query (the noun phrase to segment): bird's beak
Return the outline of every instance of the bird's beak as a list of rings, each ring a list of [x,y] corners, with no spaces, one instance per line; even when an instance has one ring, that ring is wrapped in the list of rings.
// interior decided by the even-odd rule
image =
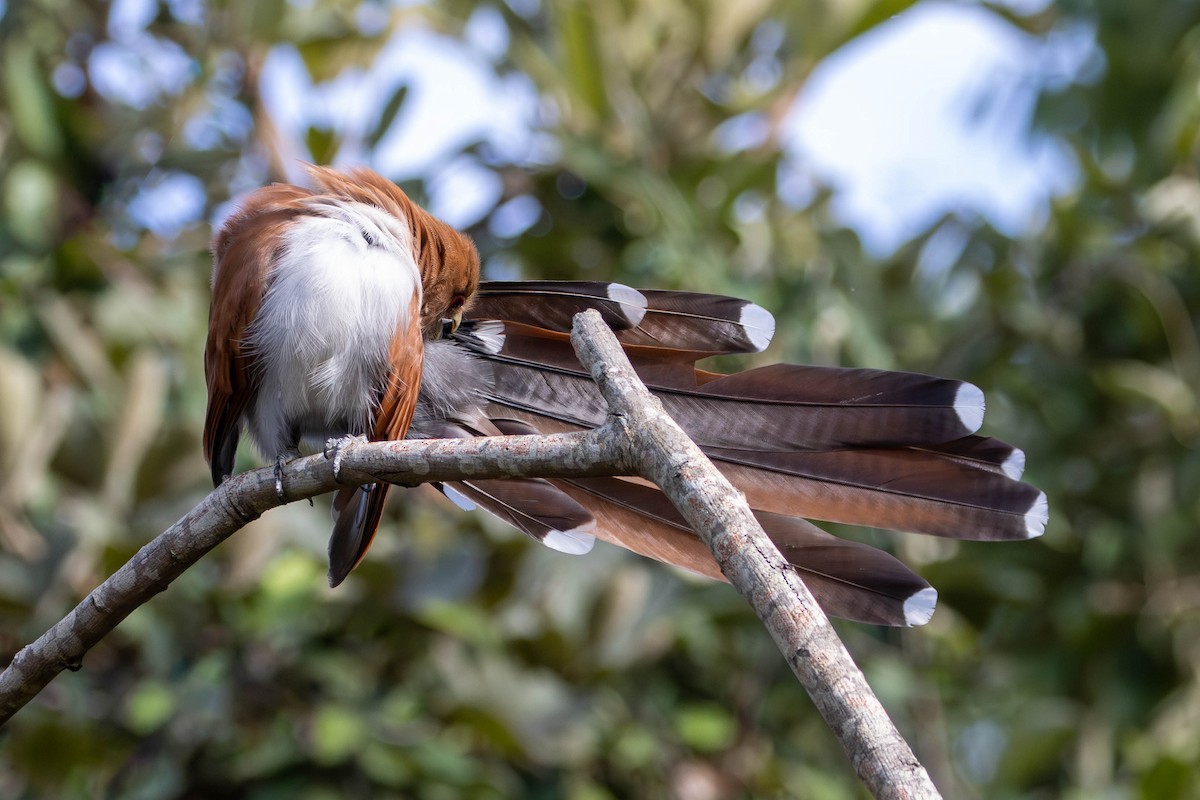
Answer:
[[[462,318],[462,309],[456,309],[449,318],[442,319],[441,338],[447,338],[455,332],[460,327]]]

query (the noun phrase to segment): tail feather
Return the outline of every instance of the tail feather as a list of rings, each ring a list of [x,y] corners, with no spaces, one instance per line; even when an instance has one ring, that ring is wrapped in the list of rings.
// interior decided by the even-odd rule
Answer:
[[[742,299],[720,295],[658,290],[640,290],[648,302],[645,317],[636,327],[618,332],[618,339],[625,345],[658,348],[691,354],[692,360],[705,355],[761,352],[768,346],[775,332],[775,321],[772,315],[760,306]]]
[[[870,370],[776,365],[718,378],[697,387],[694,371],[673,364],[637,362],[634,366],[674,419],[701,445],[732,448],[754,447],[778,450],[818,450],[845,447],[878,447],[944,443],[974,433],[982,422],[983,394],[971,384],[921,375]],[[589,427],[602,424],[607,412],[594,386],[575,359],[566,342],[511,332],[491,338],[486,348],[470,337],[463,341],[496,365],[490,400]]]
[[[374,538],[380,522],[386,498],[390,487],[385,483],[340,489],[334,499],[335,526],[329,541],[329,583],[332,588],[340,585],[354,568],[362,561]]]
[[[570,332],[575,314],[591,309],[599,311],[606,324],[616,331],[636,327],[645,316],[646,298],[642,293],[622,284],[603,282],[569,281],[482,282],[469,313],[470,318],[506,320],[561,332]]]
[[[724,375],[697,369],[695,361],[713,353],[754,352],[767,346],[774,320],[757,306],[731,298],[675,292],[642,291],[644,311],[621,290],[625,303],[613,303],[611,283],[491,284],[453,341],[470,363],[486,365],[480,401],[458,426],[457,435],[544,433],[592,428],[603,423],[608,410],[571,349],[568,333],[574,313],[587,307],[601,308],[642,380],[681,426],[745,496],[767,534],[798,571],[828,614],[891,626],[922,624],[932,615],[937,593],[921,578],[883,550],[836,538],[808,522],[807,518],[969,539],[1021,539],[1041,535],[1047,521],[1046,495],[1021,481],[1025,454],[1006,443],[976,434],[984,415],[984,394],[972,384],[917,374],[810,366],[775,365]],[[473,482],[445,487],[497,514],[538,539],[577,520],[573,515],[552,519],[543,511],[566,497],[592,521],[588,534],[706,576],[722,577],[712,556],[658,488],[634,477],[550,481],[511,490],[512,481]]]
[[[879,624],[898,625],[924,624],[932,613],[937,594],[926,582],[893,557],[873,547],[836,538],[804,520],[756,508],[755,515],[782,554],[800,571],[807,585],[827,612],[840,617]],[[712,555],[691,531],[679,512],[660,490],[637,479],[597,478],[554,482],[597,516],[596,535],[631,550],[714,577],[722,577]],[[499,419],[492,421],[500,432],[510,435],[537,433],[537,428],[525,422]]]
[[[929,449],[947,458],[952,458],[961,463],[1001,473],[1014,480],[1019,480],[1024,472],[1026,461],[1025,453],[1012,445],[991,437],[967,436],[960,439],[931,446]]]
[[[450,492],[455,493],[545,545],[561,552],[579,556],[590,552],[594,543],[595,519],[588,510],[548,481],[537,479],[503,479],[453,482],[439,488],[457,502]]]
[[[707,355],[762,352],[770,342],[775,330],[774,317],[762,307],[743,299],[720,295],[660,290],[638,290],[616,283],[577,281],[483,282],[468,317],[478,320],[493,319],[519,323],[553,332],[570,333],[575,313],[590,309],[598,310],[623,344],[670,352],[675,359],[688,355],[692,361]]]
[[[928,451],[864,449],[811,452],[779,452],[706,448],[706,453],[718,463],[724,473],[744,493],[753,507],[785,514],[842,523],[886,528],[962,539],[1015,540],[1039,537],[1045,528],[1045,496],[1036,488],[1012,479],[1002,473],[973,466]]]
[[[847,432],[841,445],[905,445],[951,441],[975,433],[983,422],[984,395],[972,384],[919,374],[877,370],[776,364],[729,375],[705,382],[702,387],[702,394],[743,402],[756,401],[803,409],[818,417],[823,410],[853,412],[867,429],[859,434]]]
[[[1010,478],[995,465],[938,451],[902,448],[785,452],[701,447],[723,473],[745,496],[753,509],[791,516],[961,539],[988,540],[1021,540],[1042,535],[1047,519],[1046,495],[1034,487]],[[517,412],[521,420],[492,419],[498,430],[506,434],[568,432],[581,427],[527,412]],[[1020,452],[1001,442],[976,436],[984,453]]]
[[[591,551],[594,541],[595,522],[590,512],[547,480],[518,478],[454,481],[436,487],[460,507],[464,500],[488,512],[549,547],[570,554],[584,554]],[[475,436],[508,433],[538,433],[529,425],[517,430],[511,426],[501,427],[484,418],[471,422],[445,420],[428,422],[424,429],[427,434],[444,438],[469,438]]]
[[[805,520],[758,511],[754,514],[780,552],[794,566],[825,611],[836,616],[874,624],[901,625],[925,624],[932,613],[936,595],[930,585],[892,556],[874,547],[833,537]],[[686,522],[662,492],[655,487],[615,478],[598,478],[566,481],[571,487],[591,495],[593,500],[624,511],[624,524],[616,535],[621,545],[656,557],[652,547],[641,546],[652,524],[659,540],[662,527],[689,536],[696,545],[686,548],[690,567],[700,560],[712,565],[701,574],[713,574],[713,558],[689,529]],[[600,536],[615,534],[604,525]]]

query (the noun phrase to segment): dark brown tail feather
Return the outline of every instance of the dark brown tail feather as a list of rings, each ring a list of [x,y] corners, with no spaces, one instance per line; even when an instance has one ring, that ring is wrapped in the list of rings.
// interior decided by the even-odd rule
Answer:
[[[799,572],[824,609],[834,616],[877,624],[898,625],[923,624],[932,612],[937,595],[926,582],[893,557],[873,547],[836,538],[802,519],[755,509],[755,515],[779,550]],[[597,517],[596,536],[631,550],[712,577],[722,577],[709,551],[691,531],[684,519],[660,490],[641,481],[615,478],[553,481]],[[492,421],[501,432],[510,435],[536,433],[538,428],[521,421],[498,419]]]
[[[380,523],[389,485],[383,483],[357,487],[342,488],[335,496],[333,507],[336,517],[333,532],[329,541],[329,570],[328,577],[331,588],[340,585],[354,568],[361,562],[372,542]]]
[[[624,345],[668,350],[677,361],[685,353],[692,360],[710,355],[761,352],[769,343],[775,331],[775,320],[765,309],[743,299],[720,295],[660,290],[635,290],[622,284],[584,281],[483,282],[469,317],[475,319],[498,319],[530,325],[552,332],[569,333],[576,313],[593,308],[599,311]]]
[[[931,615],[937,598],[929,584],[887,553],[864,544],[843,540],[824,532],[805,520],[756,511],[755,515],[780,552],[793,565],[824,609],[833,616],[876,624],[895,625],[924,624]],[[602,521],[596,534],[643,554],[680,565],[704,574],[718,576],[714,560],[667,498],[656,487],[614,478],[567,480],[563,488],[592,509]],[[586,500],[575,491],[592,496]]]
[[[594,519],[587,510],[548,481],[539,479],[490,479],[453,482],[436,487],[458,505],[464,500],[485,510],[542,543],[556,550],[573,554],[589,552],[593,543]],[[423,429],[426,434],[446,438],[464,438],[509,432],[484,420],[473,426],[463,421],[432,420],[425,423]],[[536,429],[526,426],[518,433],[539,433]]]
[[[764,528],[831,614],[880,624],[921,624],[931,615],[937,594],[920,578],[883,551],[830,536],[801,518],[808,517],[964,538],[997,539],[1027,538],[1041,534],[1047,517],[1045,494],[1019,481],[1025,456],[1006,443],[973,434],[983,420],[983,394],[971,384],[920,375],[869,370],[775,365],[726,376],[696,369],[695,359],[712,352],[745,352],[751,335],[736,325],[748,304],[704,295],[646,292],[647,310],[641,324],[616,331],[639,374],[683,428],[703,447],[748,499]],[[593,427],[602,423],[607,411],[575,358],[567,336],[570,315],[562,311],[543,329],[537,314],[506,321],[466,323],[457,341],[490,363],[495,384],[489,383],[491,427],[510,433],[548,432]],[[596,517],[596,535],[639,553],[714,577],[721,577],[711,556],[657,489],[635,480],[591,479],[554,483]],[[520,306],[519,290],[505,301]],[[476,314],[500,307],[484,302]],[[746,318],[765,324],[752,310]]]
[[[725,475],[744,493],[753,507],[795,516],[964,539],[995,540],[1020,540],[1040,536],[1045,526],[1045,496],[1037,489],[1003,474],[930,451],[903,449],[886,450],[870,449],[789,453],[706,448],[706,453],[718,463]]]
[[[706,453],[756,510],[798,517],[963,539],[990,540],[1022,540],[1042,534],[1046,520],[1046,497],[1033,486],[1013,480],[996,467],[936,451],[913,449],[820,451],[787,453],[702,447]],[[508,434],[563,432],[581,427],[528,412],[494,409],[492,413],[510,413],[521,417],[520,421],[492,420],[498,429]],[[1014,450],[998,442],[977,437],[985,449],[1000,453]]]
[[[752,447],[782,450],[939,444],[973,434],[982,420],[982,393],[970,384],[915,374],[867,370],[777,365],[735,374],[697,386],[693,370],[681,370],[680,365],[634,363],[646,383],[662,401],[668,412],[699,444],[727,448]],[[607,413],[590,379],[577,364],[568,344],[558,337],[544,338],[522,332],[491,336],[485,344],[467,334],[462,342],[496,365],[491,399],[510,406],[535,411],[586,426],[600,425]]]
[[[537,479],[507,479],[453,482],[439,488],[456,504],[462,505],[461,499],[454,497],[453,492],[552,549],[571,554],[583,554],[590,551],[594,540],[595,524],[593,515],[585,508],[548,481]]]
[[[646,307],[646,298],[639,292],[621,284],[603,282],[545,281],[515,281],[511,282],[482,282],[468,315],[476,319],[498,319],[531,325],[553,331],[570,332],[574,315],[590,308],[599,311],[606,324],[614,330],[633,328],[642,321]]]

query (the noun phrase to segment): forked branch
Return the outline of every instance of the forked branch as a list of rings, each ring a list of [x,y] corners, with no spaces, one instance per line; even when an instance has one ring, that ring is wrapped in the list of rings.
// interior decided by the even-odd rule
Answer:
[[[405,485],[468,478],[540,477],[561,478],[637,474],[659,485],[709,547],[726,577],[751,604],[847,753],[862,782],[878,798],[939,798],[937,790],[887,715],[804,584],[762,530],[742,497],[673,421],[636,376],[620,346],[595,311],[577,316],[572,341],[583,365],[589,369],[610,408],[609,422],[594,431],[552,435],[348,444],[341,451],[340,481],[349,485],[381,480]],[[313,455],[284,467],[285,497],[277,497],[271,468],[243,473],[224,483],[177,523],[148,544],[37,641],[21,650],[0,677],[0,724],[8,720],[64,669],[79,669],[85,654],[134,610],[149,600],[217,545],[270,508],[338,489],[330,459]]]

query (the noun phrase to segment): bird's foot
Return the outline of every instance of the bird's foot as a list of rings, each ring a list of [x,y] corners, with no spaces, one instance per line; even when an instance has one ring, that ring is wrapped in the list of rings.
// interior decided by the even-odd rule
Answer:
[[[333,463],[333,474],[336,481],[340,482],[340,472],[342,461],[342,451],[345,446],[349,444],[359,444],[368,442],[366,435],[348,435],[337,438],[332,438],[326,441],[324,453],[326,459],[332,459]]]
[[[277,456],[274,467],[275,487],[276,496],[281,500],[285,499],[285,495],[283,475],[285,465],[300,457],[300,452],[295,449],[289,449]]]

